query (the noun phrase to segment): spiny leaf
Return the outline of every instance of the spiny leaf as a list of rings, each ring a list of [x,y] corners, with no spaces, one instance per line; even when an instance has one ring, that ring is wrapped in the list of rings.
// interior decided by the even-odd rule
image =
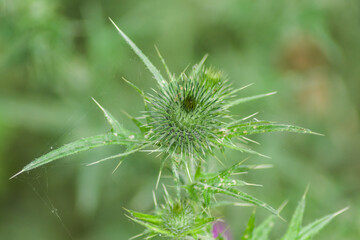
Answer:
[[[162,218],[160,216],[156,216],[133,211],[132,210],[124,209],[128,212],[133,216],[138,219],[143,221],[146,222],[153,224],[162,224],[163,222]]]
[[[306,226],[302,228],[302,229],[299,234],[298,239],[301,240],[310,240],[315,235],[323,228],[335,217],[348,209],[348,207],[332,214],[326,216],[313,222]]]
[[[144,92],[138,87],[134,84],[123,77],[121,78],[132,87],[142,96],[143,96],[144,99],[148,99],[147,98]]]
[[[282,240],[292,240],[297,239],[297,237],[300,231],[303,218],[303,216],[305,208],[305,201],[306,195],[308,188],[307,189],[303,195],[293,215],[289,225],[286,233],[283,237]]]
[[[215,208],[227,206],[245,207],[254,207],[254,204],[238,202],[228,201],[216,201],[218,202],[214,202],[210,203],[210,208]]]
[[[149,129],[145,126],[144,125],[144,124],[134,117],[132,116],[128,113],[124,111],[121,111],[139,128],[139,129],[142,133],[146,133],[148,130]]]
[[[251,84],[248,84],[244,86],[233,90],[229,92],[229,95],[232,95],[249,87],[253,85],[253,83],[249,83]]]
[[[122,136],[117,136],[112,133],[107,133],[109,134],[99,135],[81,139],[65,145],[46,154],[36,159],[27,165],[19,172],[10,178],[12,178],[22,173],[36,168],[56,160],[61,158],[81,152],[89,150],[93,148],[109,145],[126,145],[135,143],[140,141],[136,139],[125,138]]]
[[[143,62],[145,65],[153,75],[154,77],[157,81],[160,86],[163,86],[166,82],[165,80],[159,71],[151,62],[136,45],[126,34],[122,32],[119,28],[113,21],[110,17],[109,19],[127,43],[133,50],[136,54]]]
[[[162,63],[168,76],[170,81],[171,81],[175,80],[174,76],[171,73],[164,59],[160,53],[160,52],[156,46],[155,47],[155,48]]]
[[[242,103],[258,99],[273,95],[277,93],[278,92],[272,92],[264,94],[263,94],[247,97],[237,99],[232,101],[225,106],[225,108],[229,108],[239,104]]]
[[[243,166],[242,163],[244,163],[248,158],[247,159],[240,161],[232,166],[218,173],[218,175],[224,178],[225,177],[230,177],[231,175],[232,174],[236,172],[237,173],[246,172],[250,169]]]
[[[274,225],[275,215],[271,215],[257,227],[254,229],[253,234],[251,240],[268,240],[270,231],[271,231]],[[287,203],[287,201],[286,201],[281,204],[281,205],[277,210],[279,214],[286,205]]]
[[[129,134],[128,130],[127,130],[114,118],[110,112],[109,112],[104,108],[93,98],[92,99],[98,106],[103,112],[105,117],[115,133],[117,134],[121,134],[124,136],[128,136]]]
[[[235,150],[242,152],[244,152],[261,156],[266,158],[270,158],[270,157],[257,152],[249,148],[244,146],[240,146],[239,144],[236,144],[229,140],[225,139],[218,143],[222,146]]]
[[[156,232],[158,234],[172,235],[172,233],[171,232],[160,227],[156,225],[152,224],[139,220],[136,218],[130,216],[126,216],[135,222],[141,225],[142,225],[152,231]]]
[[[221,171],[218,173],[216,174],[222,177],[228,177],[232,175],[233,174],[240,173],[244,173],[249,171],[252,170],[260,169],[271,168],[274,166],[270,164],[265,164],[247,165],[242,165],[248,158],[246,159],[241,161],[226,169]]]
[[[236,126],[237,126],[242,122],[248,119],[253,117],[259,113],[260,112],[256,112],[256,113],[251,114],[241,119],[236,120],[231,122],[226,125],[226,127],[231,129],[235,127]]]
[[[204,56],[199,63],[200,64],[198,64],[193,67],[195,67],[192,73],[193,75],[193,77],[200,73],[200,71],[202,68],[205,62],[208,57],[208,54],[205,54]],[[185,70],[184,71],[185,73]]]
[[[87,165],[89,166],[97,164],[102,162],[108,160],[125,156],[129,155],[138,151],[150,145],[151,144],[143,144],[139,145],[133,148],[132,149],[122,153],[118,154],[105,158],[102,159],[91,163]]]
[[[118,161],[118,163],[112,172],[113,175],[119,167],[120,167],[121,163],[125,160],[128,155],[125,155],[121,157],[120,158]],[[125,152],[129,152],[134,149],[134,147],[137,145],[130,145],[126,148]]]
[[[149,233],[148,229],[145,230],[145,231],[130,238],[127,240],[133,240],[142,236]]]
[[[270,231],[271,231],[274,225],[275,215],[271,215],[257,227],[254,229],[253,234],[251,240],[268,240]]]
[[[272,213],[276,215],[278,215],[278,211],[277,211],[273,208],[264,202],[248,194],[238,190],[234,188],[225,188],[213,186],[208,184],[200,183],[199,184],[203,186],[204,189],[210,190],[216,193],[221,193],[244,201],[266,209]]]
[[[250,122],[245,124],[241,124],[234,126],[230,128],[231,130],[227,137],[230,137],[248,135],[256,134],[260,133],[277,132],[285,132],[304,133],[309,134],[322,135],[312,131],[309,129],[304,128],[297,126],[285,124],[278,124],[280,123],[261,121],[263,122]]]
[[[254,211],[253,210],[252,214],[249,219],[247,226],[243,235],[241,239],[242,240],[248,240],[252,238],[253,231],[255,226],[255,208]]]

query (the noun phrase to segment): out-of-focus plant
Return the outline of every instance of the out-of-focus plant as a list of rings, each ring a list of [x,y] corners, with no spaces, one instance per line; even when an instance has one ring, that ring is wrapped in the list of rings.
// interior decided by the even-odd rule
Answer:
[[[14,85],[27,86],[31,89],[36,87],[41,88],[47,88],[48,91],[55,89],[54,85],[57,87],[62,84],[61,80],[66,79],[67,73],[66,69],[70,66],[69,60],[74,47],[72,43],[74,36],[74,28],[69,21],[58,13],[59,4],[55,1],[32,1],[26,0],[24,1],[13,1],[4,3],[4,8],[0,12],[0,19],[1,23],[0,50],[2,53],[0,57],[0,71],[3,75],[12,80]],[[23,82],[29,78],[32,82]]]
[[[158,152],[161,157],[161,165],[156,186],[157,189],[163,169],[167,165],[171,170],[175,187],[175,192],[168,192],[167,187],[163,184],[164,200],[163,204],[158,204],[154,193],[155,208],[153,215],[127,210],[129,218],[147,228],[140,236],[145,235],[149,238],[159,236],[175,239],[231,239],[229,232],[213,215],[212,210],[220,205],[226,205],[230,202],[216,200],[217,195],[229,196],[251,205],[260,207],[269,211],[272,215],[260,225],[255,228],[255,215],[252,214],[242,239],[267,239],[275,218],[280,217],[279,212],[268,204],[241,190],[241,186],[258,186],[233,177],[236,175],[246,173],[251,170],[270,167],[266,165],[246,165],[241,161],[220,171],[214,172],[209,171],[208,161],[212,156],[225,165],[217,156],[217,152],[224,153],[226,148],[267,157],[248,147],[248,143],[255,142],[247,137],[256,134],[274,132],[287,132],[317,134],[308,129],[292,125],[255,119],[255,113],[237,120],[230,112],[231,107],[250,101],[273,95],[275,92],[246,97],[237,98],[236,94],[247,87],[234,89],[220,70],[205,66],[206,56],[196,65],[177,76],[171,72],[159,52],[159,56],[167,74],[166,79],[133,42],[110,19],[120,34],[143,62],[157,82],[157,88],[150,93],[146,93],[125,78],[124,80],[137,91],[144,100],[145,110],[141,117],[136,118],[127,114],[138,128],[139,132],[133,132],[123,127],[112,115],[95,100],[111,127],[111,132],[81,139],[54,150],[32,161],[13,177],[64,157],[94,148],[109,145],[126,145],[126,151],[94,162],[90,165],[117,158],[119,162],[115,170],[128,155],[140,151]],[[289,225],[288,230],[282,239],[300,240],[310,239],[333,218],[343,210],[320,219],[304,227],[301,227],[305,203],[305,194],[297,208]]]

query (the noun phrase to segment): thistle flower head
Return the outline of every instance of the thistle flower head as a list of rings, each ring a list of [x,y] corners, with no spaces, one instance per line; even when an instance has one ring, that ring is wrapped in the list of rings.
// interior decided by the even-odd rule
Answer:
[[[160,146],[166,152],[172,154],[178,154],[190,156],[201,154],[205,155],[205,153],[212,150],[221,135],[220,129],[222,129],[224,124],[224,120],[227,116],[226,101],[229,97],[230,88],[222,73],[212,68],[205,68],[202,61],[199,65],[195,65],[189,75],[181,74],[179,78],[173,80],[161,86],[158,91],[148,97],[148,102],[151,107],[148,113],[151,117],[151,121],[148,125],[152,130],[152,134],[150,138],[155,144]]]

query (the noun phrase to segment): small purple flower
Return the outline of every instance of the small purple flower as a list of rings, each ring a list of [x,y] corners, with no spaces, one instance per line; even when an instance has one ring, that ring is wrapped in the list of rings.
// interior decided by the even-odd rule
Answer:
[[[223,237],[223,239],[228,240],[232,240],[232,238],[231,234],[229,230],[229,228],[225,223],[224,221],[218,220],[213,223],[212,234],[215,239],[219,237]]]

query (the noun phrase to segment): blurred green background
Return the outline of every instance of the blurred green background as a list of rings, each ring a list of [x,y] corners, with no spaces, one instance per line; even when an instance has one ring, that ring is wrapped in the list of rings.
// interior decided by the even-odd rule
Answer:
[[[142,228],[125,217],[123,207],[148,212],[153,208],[151,192],[155,185],[160,161],[153,155],[138,153],[129,157],[115,173],[111,173],[118,162],[114,161],[89,167],[85,164],[124,150],[120,147],[108,147],[73,156],[9,181],[9,177],[35,158],[65,143],[84,137],[102,133],[109,130],[101,112],[89,97],[95,98],[129,128],[136,129],[122,112],[122,109],[137,117],[143,109],[142,99],[121,79],[122,75],[148,92],[156,82],[121,38],[108,20],[109,15],[129,35],[157,66],[161,66],[153,45],[158,47],[173,72],[179,73],[188,65],[197,63],[206,53],[210,54],[207,63],[224,70],[236,88],[251,83],[255,84],[239,95],[245,96],[278,90],[277,95],[233,108],[240,118],[259,111],[257,118],[281,121],[307,127],[317,132],[324,133],[325,137],[291,134],[272,134],[254,138],[262,144],[253,148],[273,158],[269,160],[252,156],[248,163],[272,163],[274,168],[250,173],[244,179],[265,185],[261,188],[250,188],[245,190],[276,207],[286,200],[290,200],[282,215],[288,220],[306,187],[310,183],[305,218],[305,223],[348,206],[350,210],[337,217],[316,239],[324,240],[360,239],[360,144],[359,131],[360,89],[360,2],[356,0],[276,0],[184,0],[180,1],[158,0],[119,1],[111,0],[94,1],[76,0],[0,0],[0,239],[126,239],[141,232]],[[238,240],[252,210],[251,208],[229,207],[220,211]],[[227,151],[227,165],[242,159],[247,155]],[[274,239],[283,233],[286,223],[279,220],[273,233]],[[259,208],[258,221],[269,215]]]

